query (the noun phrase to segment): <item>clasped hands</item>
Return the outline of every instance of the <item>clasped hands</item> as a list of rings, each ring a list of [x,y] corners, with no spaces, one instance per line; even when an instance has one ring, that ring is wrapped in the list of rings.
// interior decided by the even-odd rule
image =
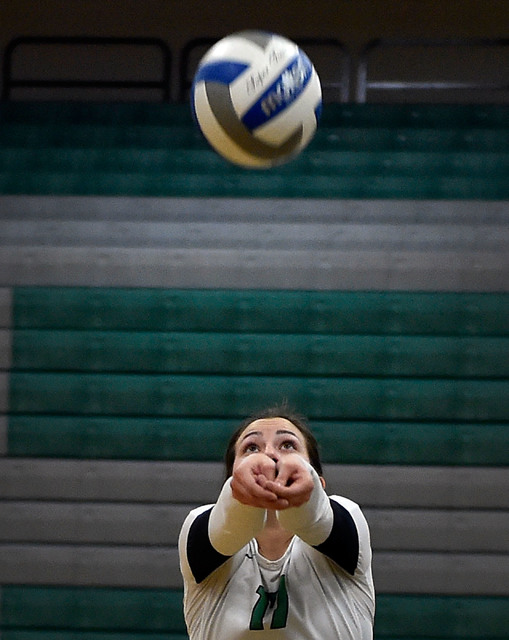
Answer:
[[[295,453],[287,454],[277,461],[262,453],[253,453],[241,461],[234,469],[231,485],[233,497],[243,504],[264,509],[278,510],[300,506],[309,500],[314,487],[314,481],[308,467],[302,457]]]

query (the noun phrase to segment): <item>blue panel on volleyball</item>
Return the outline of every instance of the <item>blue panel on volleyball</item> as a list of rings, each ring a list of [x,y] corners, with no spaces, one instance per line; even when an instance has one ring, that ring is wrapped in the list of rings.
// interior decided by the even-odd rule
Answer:
[[[212,62],[204,65],[198,69],[194,81],[195,84],[201,81],[210,82],[215,82],[228,85],[232,82],[242,73],[248,68],[248,64],[232,61],[220,61],[218,62]]]
[[[290,62],[277,79],[259,98],[256,102],[242,117],[243,124],[251,131],[264,124],[276,116],[285,109],[301,95],[311,78],[313,67],[307,56],[302,52]]]

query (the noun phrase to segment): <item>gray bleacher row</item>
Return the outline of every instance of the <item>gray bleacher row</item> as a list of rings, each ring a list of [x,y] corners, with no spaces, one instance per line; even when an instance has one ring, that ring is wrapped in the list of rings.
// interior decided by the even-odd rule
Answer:
[[[199,503],[213,501],[220,485],[222,469],[220,463],[47,460],[20,459],[1,460],[0,545],[0,581],[4,584],[27,583],[31,584],[126,586],[180,588],[181,584],[176,546],[180,524],[190,508]],[[352,466],[328,465],[325,469],[329,492],[345,494],[362,504],[371,528],[374,551],[374,570],[379,592],[412,593],[506,595],[509,573],[509,539],[500,533],[507,531],[509,522],[507,485],[509,470],[505,468],[436,468],[356,465]]]
[[[11,322],[11,289],[7,288],[0,288],[0,456],[5,455],[7,451],[7,422],[6,413],[8,409],[8,373],[11,363],[11,333],[9,329]]]
[[[313,289],[485,291],[506,291],[509,284],[509,207],[505,201],[310,200],[298,199],[150,198],[49,196],[0,196],[0,287],[20,285],[202,287]]]

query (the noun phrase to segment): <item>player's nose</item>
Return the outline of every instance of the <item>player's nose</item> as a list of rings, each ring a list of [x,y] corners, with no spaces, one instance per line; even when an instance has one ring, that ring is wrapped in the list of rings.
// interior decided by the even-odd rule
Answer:
[[[275,462],[278,462],[279,458],[279,455],[277,449],[270,443],[265,444],[265,449],[264,453]]]

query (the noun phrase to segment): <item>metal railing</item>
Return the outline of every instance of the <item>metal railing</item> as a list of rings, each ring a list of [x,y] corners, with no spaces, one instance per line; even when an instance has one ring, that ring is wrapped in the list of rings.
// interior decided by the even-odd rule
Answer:
[[[3,68],[3,83],[2,100],[11,99],[13,89],[20,88],[65,89],[91,89],[154,90],[160,92],[162,101],[170,101],[171,52],[165,42],[156,38],[130,37],[107,37],[24,36],[13,39],[7,46],[4,55]],[[15,78],[14,65],[15,55],[24,47],[34,47],[47,48],[48,46],[73,47],[89,47],[97,52],[97,47],[145,47],[154,48],[159,52],[160,58],[160,80],[119,79],[117,70],[113,70],[110,79],[82,79],[78,77],[68,77],[61,79],[49,77],[29,77]]]
[[[429,78],[406,80],[370,79],[370,61],[374,52],[390,48],[400,48],[408,52],[412,49],[419,48],[429,49],[450,48],[457,50],[461,48],[473,49],[480,48],[493,51],[495,47],[503,48],[509,46],[509,38],[488,39],[483,37],[475,39],[419,39],[415,40],[403,39],[374,39],[367,44],[362,51],[358,62],[355,93],[355,102],[364,103],[368,98],[368,92],[373,90],[390,92],[403,91],[472,91],[476,92],[509,91],[509,63],[507,67],[507,76],[496,80],[486,80],[481,77],[474,77],[468,80],[440,80]],[[400,59],[398,66],[399,71],[405,68],[404,60]]]
[[[361,51],[354,70],[353,56],[338,39],[303,37],[294,39],[310,56],[321,79],[324,102],[368,102],[370,92],[389,96],[392,101],[404,95],[426,95],[428,100],[433,93],[457,96],[474,94],[486,102],[493,95],[509,96],[509,38],[445,39],[376,39],[369,42]],[[90,90],[92,96],[100,94],[99,90],[126,91],[129,96],[133,90],[157,93],[161,101],[187,101],[194,74],[200,59],[218,39],[209,37],[195,38],[181,48],[176,71],[178,86],[172,91],[171,83],[173,58],[169,46],[162,40],[155,38],[36,36],[22,36],[12,40],[5,49],[2,73],[2,100],[11,100],[16,90],[30,89],[55,90],[63,89]],[[78,54],[77,47],[90,47],[90,57],[97,66],[101,56],[100,47],[111,49],[126,47],[148,48],[157,51],[156,65],[152,53],[147,65],[148,75],[158,79],[126,78],[125,65],[121,63],[108,67],[109,55],[95,77],[83,62],[84,73],[77,66]],[[439,49],[453,51],[456,58],[460,51],[482,51],[485,58],[497,60],[496,55],[503,52],[496,69],[485,73],[477,67],[470,77],[461,79],[469,70],[469,64],[464,61],[451,72],[451,79],[440,79],[444,74],[436,69]],[[37,50],[43,51],[52,46],[74,49],[67,72],[64,59],[55,73],[55,63],[47,70],[37,59]],[[435,70],[421,56],[417,70],[411,67],[412,53],[420,49],[433,50],[432,58]],[[18,72],[19,57],[28,54],[30,62],[22,74]],[[397,47],[406,53],[395,57]],[[389,69],[391,54],[395,61],[394,66]],[[448,56],[443,56],[445,69]],[[82,77],[85,72],[91,77]]]

